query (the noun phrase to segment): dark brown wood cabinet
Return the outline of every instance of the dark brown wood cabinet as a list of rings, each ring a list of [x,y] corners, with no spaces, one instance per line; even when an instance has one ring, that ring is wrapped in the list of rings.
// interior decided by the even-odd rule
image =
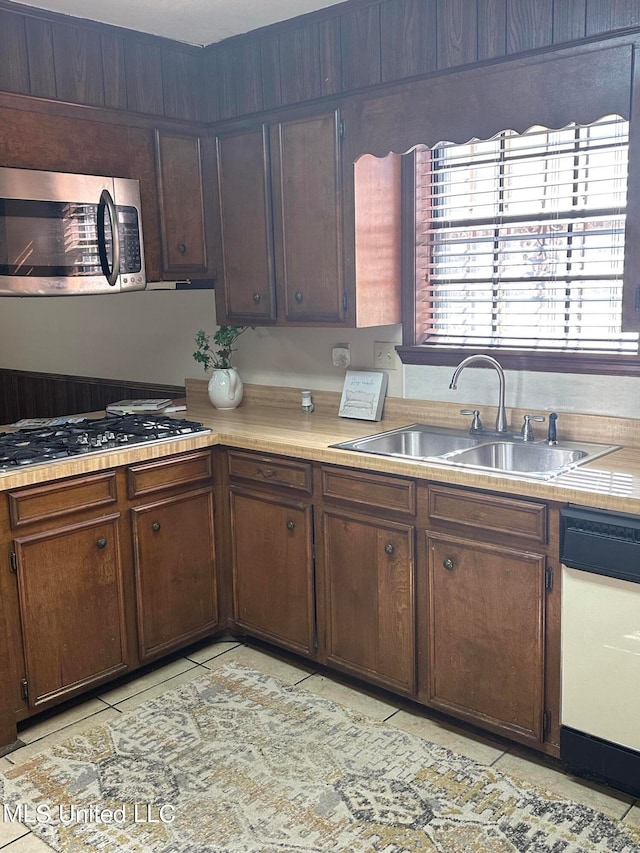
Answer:
[[[322,520],[326,620],[325,631],[326,661],[330,664],[401,693],[413,695],[415,688],[415,622],[413,545],[415,530],[412,525],[384,521],[371,516],[353,514],[343,509],[324,509]]]
[[[158,196],[159,200],[163,273],[166,278],[201,277],[209,272],[209,256],[207,238],[205,192],[203,174],[204,142],[199,135],[156,129],[155,135]]]
[[[416,685],[415,601],[414,556],[416,494],[414,481],[403,478],[325,466],[322,470],[323,507],[319,530],[321,565],[319,586],[323,591],[323,616],[321,628],[323,660],[345,671],[403,694],[414,696]]]
[[[22,696],[31,711],[41,710],[125,672],[130,666],[125,599],[125,552],[123,548],[121,514],[118,510],[114,474],[98,474],[55,483],[26,488],[9,494],[10,517],[13,537],[10,542],[12,571],[16,574],[20,637],[15,638],[22,646],[24,659],[16,661],[16,676],[21,683]]]
[[[151,660],[214,632],[218,622],[214,550],[213,503],[210,488],[164,498],[132,509],[139,656],[142,661]]]
[[[453,537],[432,534],[427,537],[429,598],[429,674],[426,698],[432,706],[484,725],[488,724],[526,740],[541,741],[543,733],[544,687],[544,638],[545,556]]]
[[[427,519],[423,536],[425,568],[423,604],[419,611],[420,656],[421,660],[419,698],[428,705],[537,748],[552,743],[557,734],[559,701],[555,677],[559,648],[556,622],[559,590],[553,590],[553,556],[557,544],[548,506],[544,503],[432,484],[427,489]]]
[[[324,325],[356,327],[400,322],[400,157],[364,160],[363,164],[344,163],[341,144],[343,123],[339,110],[231,131],[217,136],[218,258],[217,316],[220,322],[259,325]]]
[[[207,450],[129,467],[127,472],[129,496],[137,502],[131,509],[135,586],[136,621],[139,659],[145,663],[213,633],[219,622],[215,552],[213,496],[211,486],[211,455]]]
[[[233,623],[239,630],[308,656],[315,655],[315,601],[313,547],[313,516],[309,492],[311,485],[311,468],[307,463],[232,451],[229,455],[232,551]]]

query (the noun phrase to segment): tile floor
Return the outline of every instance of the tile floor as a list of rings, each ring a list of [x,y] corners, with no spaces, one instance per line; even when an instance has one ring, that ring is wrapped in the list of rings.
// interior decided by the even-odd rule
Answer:
[[[308,664],[260,648],[223,640],[187,652],[181,657],[53,715],[24,726],[18,735],[26,745],[0,759],[0,768],[21,763],[53,743],[65,739],[81,728],[107,721],[166,690],[200,676],[204,669],[213,670],[228,661],[234,660],[273,676],[288,684],[296,685],[409,732],[424,737],[484,764],[494,766],[516,778],[534,783],[603,812],[614,819],[640,827],[640,802],[614,790],[576,779],[561,772],[548,760],[529,751],[489,737],[483,737],[450,723],[428,717],[401,700],[351,686],[345,680],[327,676]],[[52,849],[33,835],[27,826],[11,822],[3,822],[0,811],[0,852],[5,853],[46,853]]]

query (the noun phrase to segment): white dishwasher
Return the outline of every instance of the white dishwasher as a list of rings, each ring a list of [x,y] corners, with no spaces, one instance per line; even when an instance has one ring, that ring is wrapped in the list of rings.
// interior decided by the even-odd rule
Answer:
[[[562,678],[561,713],[561,758],[567,768],[576,774],[603,781],[636,795],[640,795],[640,518],[569,505],[561,514],[562,590]]]

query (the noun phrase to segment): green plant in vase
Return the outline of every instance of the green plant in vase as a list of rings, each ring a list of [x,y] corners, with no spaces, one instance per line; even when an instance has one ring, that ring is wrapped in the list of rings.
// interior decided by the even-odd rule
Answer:
[[[195,338],[196,350],[193,354],[194,359],[203,366],[205,371],[211,370],[212,374],[208,384],[208,394],[211,402],[218,410],[228,410],[235,409],[242,400],[243,392],[243,383],[236,369],[231,366],[232,353],[236,351],[234,345],[240,335],[244,333],[248,327],[242,326],[226,326],[222,325],[213,335],[208,335],[202,330],[198,331]]]

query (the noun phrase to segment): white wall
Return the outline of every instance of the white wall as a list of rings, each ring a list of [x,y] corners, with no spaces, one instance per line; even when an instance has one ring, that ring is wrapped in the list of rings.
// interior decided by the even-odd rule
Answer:
[[[201,328],[212,333],[216,327],[213,290],[157,291],[116,295],[48,298],[0,298],[0,367],[67,374],[181,385],[186,377],[205,378],[204,370],[192,359],[195,333]],[[240,337],[234,362],[242,371],[243,380],[250,383],[341,391],[345,372],[331,365],[331,348],[338,343],[350,343],[353,368],[372,369],[374,341],[401,342],[401,326],[356,330],[308,328],[258,328]],[[506,378],[506,405],[541,411],[570,411],[640,418],[640,380],[636,378],[507,371]],[[498,393],[497,377],[492,369],[469,369],[462,374],[456,392],[448,389],[452,368],[409,366],[403,370],[398,361],[398,369],[389,373],[388,395],[460,403],[460,407],[496,405]]]
[[[209,334],[216,329],[214,294],[211,290],[175,291],[161,290],[99,296],[0,298],[0,367],[76,375],[182,385],[186,377],[205,378],[204,370],[193,359],[195,333],[202,328]],[[326,390],[342,390],[344,370],[332,366],[331,349],[337,343],[350,343],[352,368],[372,368],[374,341],[379,340],[400,343],[400,325],[362,330],[299,328],[284,329],[260,328],[247,331],[238,341],[234,362],[246,382]],[[398,360],[398,369],[389,373],[389,395],[402,397],[402,369]]]

